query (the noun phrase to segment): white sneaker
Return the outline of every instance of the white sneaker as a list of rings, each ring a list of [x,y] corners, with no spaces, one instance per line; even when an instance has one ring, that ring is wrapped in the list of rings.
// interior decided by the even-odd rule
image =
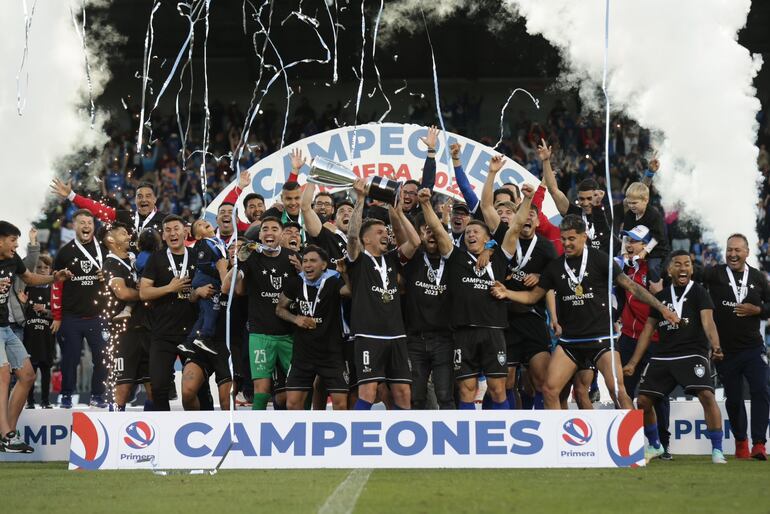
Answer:
[[[648,464],[652,459],[660,457],[664,453],[664,449],[662,445],[657,448],[650,445],[647,445],[644,452],[645,456],[645,460]]]
[[[722,451],[718,449],[713,449],[712,452],[712,463],[717,464],[726,464],[727,462]]]

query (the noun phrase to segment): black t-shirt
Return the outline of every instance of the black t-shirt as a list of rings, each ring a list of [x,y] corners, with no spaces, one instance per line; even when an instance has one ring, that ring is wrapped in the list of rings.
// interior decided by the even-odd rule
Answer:
[[[188,300],[192,292],[191,287],[178,293],[170,293],[148,303],[147,315],[150,328],[154,335],[161,336],[179,337],[188,335],[196,319],[196,306]],[[152,254],[148,260],[143,271],[142,278],[153,280],[153,287],[162,287],[169,284],[175,276],[168,258],[167,250],[163,249]],[[194,274],[196,267],[195,254],[186,249],[188,257],[186,276],[190,277]],[[171,254],[178,274],[181,271],[184,255]]]
[[[292,277],[288,279],[283,291],[284,295],[297,306],[297,314],[302,316],[311,317],[316,321],[316,328],[311,330],[295,327],[294,334],[294,357],[310,363],[314,363],[332,358],[342,358],[342,341],[341,302],[340,291],[344,286],[344,282],[340,276],[326,278],[323,284],[320,298],[316,304],[318,289],[312,286],[306,286],[307,298],[305,294],[304,281],[299,277]]]
[[[15,275],[22,275],[27,271],[26,267],[18,254],[14,253],[12,258],[6,259],[0,259],[0,279],[10,279],[10,282],[4,292],[0,293],[0,327],[5,327],[9,326],[9,307],[8,307],[10,295],[13,294],[13,282]]]
[[[278,317],[275,312],[279,297],[288,279],[297,275],[296,269],[289,259],[293,252],[282,248],[278,256],[269,256],[265,253],[253,252],[242,266],[247,294],[249,299],[249,332],[258,334],[271,335],[290,335],[293,331],[292,325]]]
[[[558,320],[562,328],[561,340],[567,342],[586,342],[610,337],[610,319],[608,309],[609,294],[608,289],[608,274],[609,256],[602,251],[589,249],[587,244],[584,252],[588,251],[586,270],[582,283],[583,295],[579,296],[575,291],[577,284],[569,277],[564,266],[565,261],[578,279],[583,255],[567,258],[563,256],[550,262],[540,278],[539,287],[548,290],[555,290]],[[613,283],[622,272],[617,263],[613,262]]]
[[[547,267],[557,256],[554,246],[546,237],[536,236],[531,239],[518,238],[521,249],[521,256],[518,252],[510,262],[505,282],[507,288],[514,291],[523,291],[535,289],[533,287],[524,287],[523,280],[527,274],[542,274]],[[542,300],[533,306],[521,306],[515,303],[509,303],[509,316],[514,317],[520,314],[533,312],[541,317],[545,318],[545,302]],[[524,259],[534,241],[535,245],[526,263],[518,270],[518,259]]]
[[[398,288],[398,273],[400,269],[398,249],[390,251],[376,259],[377,265],[381,266],[383,262],[386,270],[387,282],[387,292],[383,287],[383,281],[381,275],[375,268],[375,258],[362,251],[355,261],[348,261],[347,270],[351,281],[352,291],[351,331],[353,335],[387,339],[403,337],[405,332],[401,308],[401,300]]]
[[[80,318],[92,318],[102,315],[102,308],[105,304],[106,296],[106,283],[100,281],[97,273],[103,266],[108,251],[100,244],[101,258],[100,263],[96,249],[96,242],[93,238],[89,243],[83,245],[84,250],[91,256],[91,260],[77,247],[74,240],[62,247],[57,254],[54,266],[55,270],[69,269],[72,273],[73,277],[63,282],[62,295],[62,313]],[[100,266],[95,265],[92,259]]]
[[[233,303],[230,309],[230,316],[231,346],[242,345],[245,339],[244,335],[247,329],[248,315],[248,298],[244,296],[233,295]],[[218,342],[226,343],[228,298],[228,294],[218,294],[214,299],[218,299],[219,309],[219,314],[217,318],[214,340]]]
[[[327,227],[323,226],[317,237],[313,238],[309,237],[307,242],[317,245],[327,252],[330,258],[330,267],[332,270],[338,260],[347,258],[347,238],[345,234],[340,231],[334,232],[330,230]]]
[[[52,319],[50,309],[51,287],[46,285],[44,286],[27,286],[26,291],[28,302],[25,313],[26,321],[24,329],[24,344],[33,362],[38,361],[49,361],[53,350],[53,337],[51,330]],[[32,305],[39,304],[44,306],[45,311],[37,313]]]
[[[450,327],[447,318],[447,314],[451,305],[449,293],[447,289],[449,274],[446,260],[439,255],[429,256],[420,248],[409,261],[403,266],[403,271],[406,293],[406,324],[408,332],[448,331]],[[425,263],[426,255],[429,265]]]
[[[760,329],[760,324],[763,314],[747,317],[739,317],[733,312],[737,302],[727,274],[732,273],[737,289],[745,288],[745,296],[742,302],[759,306],[763,308],[763,313],[767,312],[765,306],[770,300],[770,287],[767,280],[761,271],[750,267],[747,280],[748,285],[742,284],[743,273],[733,273],[725,264],[714,267],[703,269],[703,283],[707,287],[715,308],[714,317],[722,348],[725,353],[735,352],[765,345]]]
[[[150,229],[155,231],[159,234],[162,234],[162,223],[164,219],[169,214],[158,211],[146,217],[139,216],[139,223],[136,222],[136,211],[130,210],[116,210],[116,220],[127,225],[131,234],[130,251],[137,252],[137,241],[141,232]]]
[[[591,214],[584,215],[582,208],[574,204],[570,204],[566,214],[573,214],[579,216],[587,223],[586,232],[589,236],[591,248],[595,250],[600,250],[605,253],[609,252],[609,242],[612,233],[607,218],[605,210],[602,206],[593,206]]]
[[[490,293],[490,289],[496,280],[501,281],[505,278],[509,260],[502,249],[496,249],[493,253],[488,267],[480,270],[476,269],[476,259],[468,252],[455,247],[447,260],[448,285],[451,297],[451,325],[456,328],[471,326],[494,328],[507,328],[507,311],[505,302],[495,299]],[[491,267],[491,273],[487,269]]]
[[[126,287],[133,289],[137,289],[138,276],[133,267],[133,263],[130,257],[123,259],[116,256],[110,256],[105,259],[104,269],[105,283],[107,283],[111,297],[106,309],[108,318],[111,319],[125,308],[126,302],[121,300],[116,297],[109,286],[113,279],[123,279]],[[132,308],[132,321],[131,326],[136,325],[138,310],[135,312],[136,306]]]
[[[629,210],[625,214],[623,220],[623,229],[628,231],[639,225],[645,226],[650,230],[651,236],[658,242],[650,253],[649,258],[658,258],[663,259],[668,255],[669,251],[668,239],[665,232],[664,221],[662,216],[656,207],[648,204],[647,208],[641,218],[637,219],[635,214]]]
[[[681,319],[687,319],[687,324],[671,325],[657,310],[651,309],[649,317],[657,322],[657,328],[659,336],[659,343],[651,345],[653,356],[661,356],[708,355],[709,345],[701,320],[701,310],[714,310],[713,303],[706,289],[695,282],[684,300]],[[674,310],[670,287],[666,287],[655,296],[673,311]],[[677,287],[673,288],[680,302],[686,287]]]

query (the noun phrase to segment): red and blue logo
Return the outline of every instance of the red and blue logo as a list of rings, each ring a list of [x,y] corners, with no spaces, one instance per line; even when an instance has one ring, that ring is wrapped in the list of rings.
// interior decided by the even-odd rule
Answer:
[[[129,447],[136,450],[148,448],[155,439],[155,430],[151,425],[144,421],[137,421],[128,425],[125,430],[125,434],[123,439],[125,444]]]
[[[644,461],[643,414],[641,410],[632,410],[625,414],[615,417],[611,423],[607,432],[606,441],[608,452],[612,460],[619,467],[637,467],[640,463]],[[631,450],[632,445],[637,447],[638,449],[632,453]]]
[[[105,461],[109,452],[109,440],[107,428],[99,421],[98,426],[84,413],[74,412],[73,417],[70,450],[70,469],[76,469],[95,470],[100,468]]]
[[[573,418],[566,421],[563,425],[563,432],[562,437],[564,441],[573,446],[582,446],[588,443],[592,439],[593,432],[591,425],[581,418]]]

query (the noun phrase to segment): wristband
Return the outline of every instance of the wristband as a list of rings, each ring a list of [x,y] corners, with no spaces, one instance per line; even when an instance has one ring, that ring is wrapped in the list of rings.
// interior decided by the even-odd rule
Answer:
[[[486,243],[485,242],[484,248],[487,249],[493,249],[497,244],[498,243],[494,240],[491,240]]]
[[[70,201],[74,201],[76,196],[75,192],[74,191],[70,191],[67,198]]]

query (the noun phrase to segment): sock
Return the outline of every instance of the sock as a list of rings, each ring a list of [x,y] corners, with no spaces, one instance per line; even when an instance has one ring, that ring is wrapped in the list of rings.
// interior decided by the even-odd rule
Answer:
[[[494,410],[507,410],[511,409],[511,408],[507,399],[500,402],[496,402],[492,401],[491,404],[491,409]]]
[[[513,388],[509,388],[511,389],[506,389],[506,400],[508,404],[510,409],[512,410],[516,409],[516,402],[515,389]],[[493,404],[492,408],[494,409],[496,408]]]
[[[145,399],[143,410],[146,411],[153,411],[154,409],[154,405],[152,401],[152,400],[147,399],[146,401]]]
[[[394,402],[393,405],[393,410],[407,410],[399,406]]]
[[[650,445],[655,448],[660,448],[660,443],[657,424],[654,425],[644,426],[644,433],[648,440]]]
[[[535,410],[543,410],[544,408],[544,400],[543,396],[541,392],[536,392],[536,393],[533,400],[533,406]]]
[[[459,410],[476,410],[475,403],[476,402],[466,402],[460,401],[458,407]]]
[[[489,393],[486,393],[482,400],[482,410],[488,410],[492,409],[492,402],[493,404],[491,397]]]
[[[711,440],[712,445],[712,449],[714,449],[722,451],[723,434],[723,430],[707,430],[706,433],[707,437]]]
[[[354,410],[371,410],[373,404],[360,398],[359,397],[354,405],[353,411]]]
[[[271,397],[271,395],[267,393],[255,393],[253,402],[252,406],[252,410],[266,410],[267,404]]]

